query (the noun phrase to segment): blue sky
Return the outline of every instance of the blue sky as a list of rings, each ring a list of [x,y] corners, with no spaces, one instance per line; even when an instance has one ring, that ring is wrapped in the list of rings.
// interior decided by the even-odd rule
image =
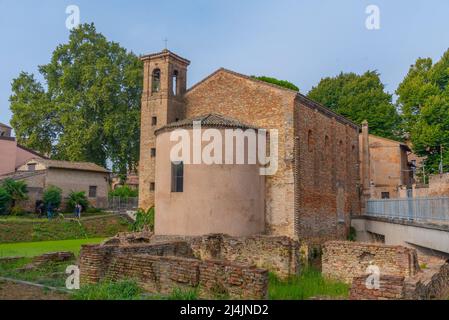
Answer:
[[[65,27],[66,7],[73,4],[80,8],[81,22],[94,22],[99,32],[138,54],[156,52],[164,48],[163,39],[167,36],[169,49],[192,61],[189,71],[189,85],[192,85],[220,67],[224,67],[246,74],[267,75],[294,82],[304,94],[323,77],[337,75],[340,71],[361,73],[367,70],[378,70],[389,92],[393,92],[411,65],[419,57],[439,58],[449,46],[449,0],[414,0],[302,0],[176,0],[169,1],[133,0],[69,0],[0,0],[0,121],[8,124],[11,117],[8,100],[11,93],[10,82],[22,71],[37,73],[37,66],[48,62],[56,46],[67,41],[69,32]],[[366,15],[365,10],[372,3],[380,8],[380,30],[368,30],[365,26]]]

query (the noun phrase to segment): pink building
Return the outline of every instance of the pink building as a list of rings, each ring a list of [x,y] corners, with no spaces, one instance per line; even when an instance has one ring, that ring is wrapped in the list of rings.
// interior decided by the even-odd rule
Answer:
[[[46,159],[47,158],[29,149],[18,144],[15,138],[11,136],[12,128],[4,124],[0,123],[0,176],[10,173],[15,172],[17,168],[21,166],[31,159],[36,158]]]

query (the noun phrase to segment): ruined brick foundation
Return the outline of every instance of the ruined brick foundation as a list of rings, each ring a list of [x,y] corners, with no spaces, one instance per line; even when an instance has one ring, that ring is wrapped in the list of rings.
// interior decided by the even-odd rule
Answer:
[[[385,300],[392,299],[396,300],[411,299],[415,300],[428,299],[446,299],[449,295],[449,262],[443,258],[418,255],[415,249],[398,246],[390,246],[381,244],[363,243],[339,241],[331,241],[324,244],[322,261],[323,275],[330,278],[346,282],[351,285],[350,300]],[[378,288],[368,287],[366,283],[370,274],[367,269],[371,265],[379,267],[380,275]],[[427,266],[423,269],[420,268],[420,263]]]
[[[212,298],[217,296],[225,296],[235,299],[263,299],[267,298],[268,282],[268,270],[274,272],[283,278],[299,272],[299,244],[286,237],[277,237],[257,236],[245,238],[234,238],[224,235],[210,235],[201,237],[185,238],[166,238],[134,235],[114,238],[101,245],[89,245],[83,246],[80,255],[81,284],[95,283],[105,279],[116,281],[125,278],[135,279],[144,290],[151,293],[171,294],[175,288],[186,289],[199,288],[199,296],[205,298]]]

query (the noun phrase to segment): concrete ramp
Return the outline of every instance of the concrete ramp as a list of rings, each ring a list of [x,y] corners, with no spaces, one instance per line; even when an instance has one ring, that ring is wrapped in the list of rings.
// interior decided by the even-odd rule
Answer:
[[[439,225],[430,223],[409,221],[405,220],[394,219],[366,216],[353,217],[351,224],[357,233],[357,241],[372,242],[381,242],[390,245],[416,246],[449,254],[449,225]]]

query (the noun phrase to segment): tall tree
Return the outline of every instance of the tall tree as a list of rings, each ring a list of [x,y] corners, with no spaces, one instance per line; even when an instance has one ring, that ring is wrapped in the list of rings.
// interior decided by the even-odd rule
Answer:
[[[40,84],[33,75],[22,73],[12,83],[11,110],[13,114],[11,122],[20,143],[58,159],[77,161],[91,161],[104,166],[110,161],[116,171],[123,173],[137,165],[139,149],[140,103],[142,88],[142,64],[139,58],[116,43],[108,41],[103,35],[97,32],[94,24],[85,24],[71,31],[68,43],[59,45],[54,51],[49,63],[38,68],[45,81],[45,85]]]
[[[358,75],[354,73],[341,73],[335,77],[331,77],[323,78],[317,86],[312,88],[308,95],[308,97],[326,106],[336,112],[350,119],[360,125],[364,120],[368,120],[370,127],[370,132],[376,135],[389,138],[397,139],[400,135],[399,130],[400,118],[396,109],[392,102],[392,95],[386,92],[384,86],[380,80],[379,75],[376,71],[368,71],[362,75]]]
[[[426,157],[425,163],[428,172],[438,172],[441,158],[443,155],[443,165],[447,171],[449,164],[449,49],[438,62],[434,64],[431,58],[419,58],[410,68],[408,73],[398,88],[396,92],[398,96],[398,104],[402,111],[402,115],[404,119],[404,127],[409,132],[414,152],[421,156]]]

